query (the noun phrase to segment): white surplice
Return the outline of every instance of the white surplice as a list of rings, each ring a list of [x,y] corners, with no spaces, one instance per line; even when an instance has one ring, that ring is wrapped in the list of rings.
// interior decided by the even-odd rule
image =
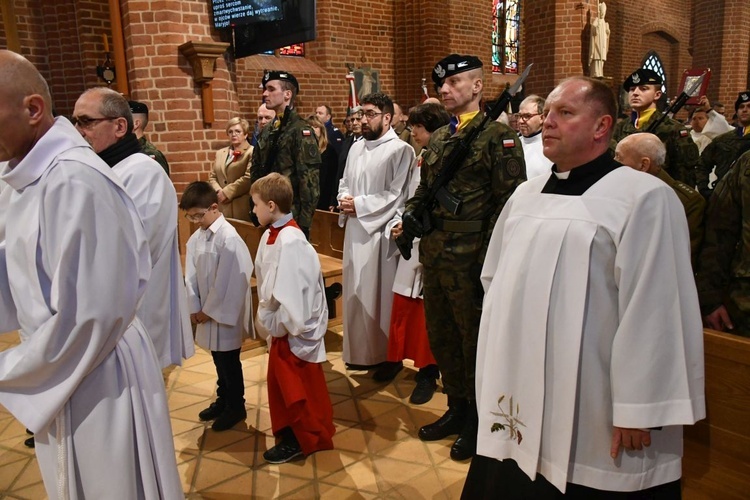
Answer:
[[[19,323],[27,338],[19,345],[0,353],[0,402],[26,427],[35,433],[36,453],[49,498],[119,498],[123,499],[182,498],[164,386],[153,345],[135,314],[151,269],[147,242],[136,208],[117,178],[65,118],[59,118],[21,162],[7,165],[0,174],[12,189],[6,231],[8,280],[11,297],[0,296],[15,303]],[[0,330],[8,330],[7,317],[0,317]]]
[[[344,333],[343,358],[346,363],[370,365],[386,361],[389,329],[393,294],[392,290],[397,264],[396,260],[388,259],[391,244],[384,234],[386,225],[395,215],[398,207],[403,205],[410,166],[414,158],[414,149],[401,139],[390,128],[380,139],[357,142],[351,147],[337,196],[339,200],[348,195],[354,198],[356,216],[341,215],[339,220],[340,226],[346,224],[343,261],[343,297]]]
[[[151,275],[138,314],[152,340],[163,369],[172,364],[179,365],[194,354],[194,346],[187,304],[186,293],[180,258],[177,228],[177,198],[174,186],[161,165],[145,154],[137,153],[127,157],[112,167],[133,200],[143,223],[149,245],[152,267]]]
[[[671,188],[656,178],[628,168],[616,168],[578,197],[540,193],[548,178],[538,177],[520,185],[505,207],[495,227],[482,271],[485,297],[478,344],[476,389],[479,414],[478,454],[498,459],[513,458],[531,479],[538,472],[563,492],[567,481],[601,490],[634,491],[676,480],[681,476],[682,427],[705,417],[702,327],[696,290],[690,262],[690,243],[683,208]],[[614,461],[609,454],[613,427],[653,429],[651,446],[641,451],[622,451]],[[521,432],[521,440],[510,432],[511,427]]]
[[[186,280],[190,315],[202,311],[213,319],[197,325],[195,341],[200,346],[211,351],[221,352],[232,351],[241,347],[243,340],[254,333],[251,321],[252,309],[252,297],[250,285],[250,279],[253,272],[253,262],[246,244],[231,224],[221,215],[207,230],[200,228],[188,239],[186,255]]]
[[[535,177],[543,175],[548,178],[551,173],[553,162],[544,156],[543,151],[542,135],[541,130],[537,133],[529,137],[519,136],[519,139],[523,148],[527,179],[531,179]]]
[[[8,300],[0,300],[0,317],[5,329],[0,331],[1,332],[17,330],[20,326],[16,319],[16,310],[15,305],[11,299],[7,273],[7,267],[5,255],[5,228],[12,189],[7,186],[7,184],[0,180],[0,297],[6,297]],[[7,162],[0,162],[0,171],[4,170]]]
[[[258,332],[263,338],[288,336],[289,348],[295,356],[302,360],[313,363],[320,363],[326,360],[324,338],[328,323],[328,311],[319,257],[300,229],[289,226],[280,230],[273,244],[267,244],[270,231],[264,232],[259,245],[255,263],[259,303],[256,318]],[[278,221],[279,227],[292,218],[290,213],[289,218]]]

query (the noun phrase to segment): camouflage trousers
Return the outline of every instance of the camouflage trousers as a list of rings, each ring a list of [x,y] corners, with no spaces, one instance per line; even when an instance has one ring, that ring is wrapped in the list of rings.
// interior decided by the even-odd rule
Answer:
[[[481,314],[481,296],[477,296],[477,290],[482,288],[475,273],[450,271],[425,267],[423,277],[423,292],[427,331],[431,349],[440,370],[443,381],[444,391],[448,396],[475,400],[475,369],[478,333]]]
[[[728,297],[725,303],[728,312],[734,326],[734,329],[730,333],[746,337],[750,337],[750,279],[739,279],[735,278],[730,282]]]

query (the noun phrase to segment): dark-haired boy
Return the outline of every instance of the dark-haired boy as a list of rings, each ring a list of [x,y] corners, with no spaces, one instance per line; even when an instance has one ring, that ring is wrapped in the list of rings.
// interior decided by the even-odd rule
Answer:
[[[293,195],[292,186],[288,178],[277,173],[272,173],[255,182],[251,188],[255,214],[261,224],[269,227],[261,238],[256,257],[256,276],[259,301],[255,325],[262,336],[267,339],[270,346],[267,377],[269,406],[273,433],[281,441],[264,453],[264,459],[271,463],[285,463],[302,454],[306,455],[333,447],[332,437],[335,432],[332,408],[321,363],[326,360],[324,337],[327,329],[328,313],[320,264],[317,254],[291,215]]]
[[[186,270],[186,280],[191,321],[197,324],[196,344],[211,351],[217,374],[217,400],[198,414],[201,421],[215,420],[211,428],[217,432],[229,429],[246,418],[244,394],[244,383],[240,358],[240,350],[243,339],[252,333],[251,313],[252,307],[250,280],[253,269],[253,263],[246,244],[218,209],[218,198],[215,190],[207,182],[199,181],[190,184],[182,195],[179,207],[185,211],[185,218],[201,226],[187,241]]]

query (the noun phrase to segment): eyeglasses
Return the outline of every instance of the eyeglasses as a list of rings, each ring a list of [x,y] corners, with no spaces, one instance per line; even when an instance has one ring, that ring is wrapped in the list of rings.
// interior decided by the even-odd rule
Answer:
[[[379,112],[377,112],[370,110],[363,113],[365,118],[366,117],[369,121],[377,116],[384,114],[385,113]]]
[[[96,123],[107,120],[114,120],[119,117],[113,117],[91,118],[86,116],[76,117],[75,116],[71,118],[71,123],[76,126],[82,129],[88,129],[92,127]]]
[[[228,130],[227,133],[229,135],[243,135],[245,134],[243,130]]]
[[[185,212],[184,217],[191,222],[197,223],[201,221],[205,216],[208,212],[208,210],[206,210],[202,212],[197,214],[192,214],[186,213]]]
[[[518,114],[517,116],[519,120],[523,121],[527,121],[536,116],[540,116],[541,114],[542,113],[539,113],[535,114]]]

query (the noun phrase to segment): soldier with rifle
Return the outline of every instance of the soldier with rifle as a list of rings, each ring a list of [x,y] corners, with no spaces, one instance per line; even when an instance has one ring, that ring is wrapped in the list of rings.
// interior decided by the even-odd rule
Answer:
[[[663,168],[673,178],[693,187],[696,183],[696,167],[699,157],[698,148],[691,138],[687,128],[658,110],[656,104],[662,94],[661,87],[664,81],[655,71],[641,67],[625,80],[623,87],[628,93],[628,99],[632,109],[631,119],[622,121],[615,125],[613,136],[614,140],[618,142],[625,137],[634,133],[645,131],[655,134],[664,144],[667,150],[667,158]],[[673,113],[677,110],[670,109]]]
[[[264,127],[258,138],[258,143],[253,152],[251,171],[251,184],[256,180],[272,172],[277,172],[289,178],[294,192],[292,212],[294,218],[304,233],[309,239],[309,231],[319,196],[319,173],[321,158],[316,137],[311,127],[294,111],[294,100],[299,91],[299,85],[296,78],[291,73],[280,71],[271,71],[264,74],[262,82],[266,107],[276,113],[276,120]],[[251,207],[251,220],[259,226]]]
[[[407,202],[403,219],[403,233],[399,246],[407,259],[412,239],[420,237],[420,261],[424,267],[423,296],[430,346],[443,376],[444,391],[448,396],[448,410],[441,418],[419,430],[419,438],[429,442],[458,434],[449,454],[453,460],[464,460],[473,457],[476,451],[477,419],[474,378],[478,329],[481,314],[482,292],[479,275],[493,226],[501,210],[515,188],[526,179],[523,151],[517,134],[507,126],[486,117],[480,110],[483,86],[482,61],[475,56],[452,54],[437,63],[432,71],[432,78],[446,108],[452,116],[450,124],[434,132],[423,156],[420,184],[414,197]],[[433,190],[438,176],[443,189]]]

